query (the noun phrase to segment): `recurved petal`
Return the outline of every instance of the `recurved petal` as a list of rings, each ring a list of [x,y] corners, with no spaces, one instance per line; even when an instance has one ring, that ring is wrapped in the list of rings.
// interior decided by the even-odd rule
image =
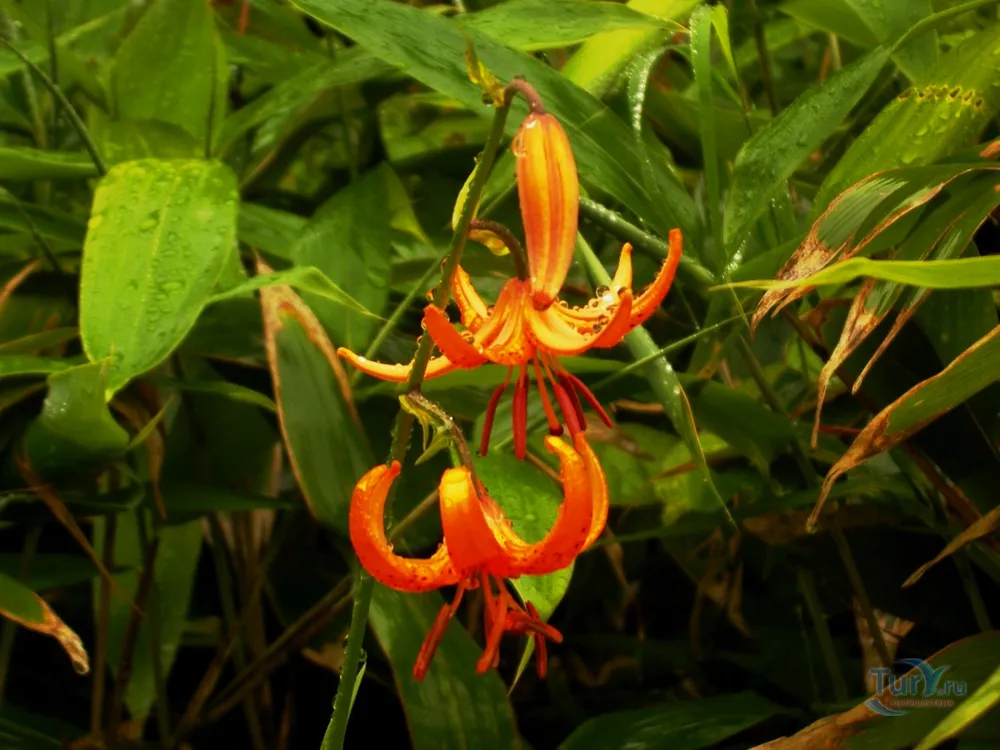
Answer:
[[[526,325],[526,316],[533,308],[528,296],[530,289],[526,283],[514,278],[506,284],[499,297],[493,316],[476,334],[476,340],[484,346],[487,357],[494,363],[510,366],[519,365],[528,361],[534,356],[535,347]]]
[[[612,281],[611,288],[615,290],[627,288],[631,288],[632,280],[632,263],[631,259],[632,247],[631,243],[625,243],[622,248],[617,269]]]
[[[456,570],[464,577],[483,571],[492,573],[505,567],[505,551],[492,531],[484,513],[484,501],[491,502],[483,489],[480,497],[475,490],[471,473],[467,467],[447,469],[443,474],[439,486],[439,501],[444,538]]]
[[[524,227],[533,301],[537,307],[546,307],[552,303],[561,288],[572,261],[577,230],[579,191],[578,174],[569,141],[561,125],[553,115],[546,113],[532,113],[525,118],[511,146],[515,156],[518,194]]]
[[[376,362],[356,354],[348,349],[341,347],[337,349],[337,355],[345,359],[356,368],[367,374],[380,379],[395,382],[405,382],[408,378],[412,369],[412,363],[404,364],[388,364]],[[456,365],[444,356],[431,358],[428,364],[424,379],[429,379],[443,375],[456,369]]]
[[[631,294],[623,294],[618,303],[608,307],[604,316],[595,320],[580,320],[574,310],[557,305],[544,310],[528,308],[526,312],[531,334],[538,348],[557,356],[571,356],[579,354],[597,345],[610,346],[620,340],[619,332],[627,326],[633,307]],[[610,329],[610,334],[605,333]]]
[[[633,304],[633,295],[631,289],[626,288],[620,292],[619,306],[611,320],[600,330],[600,334],[592,346],[596,348],[609,348],[618,344],[631,329],[631,315]]]
[[[672,229],[669,235],[669,252],[655,279],[635,300],[631,314],[630,327],[634,328],[647,320],[661,303],[671,287],[682,252],[682,232],[678,229]]]
[[[588,549],[600,535],[606,525],[609,509],[609,495],[605,475],[602,467],[595,454],[587,442],[584,433],[579,433],[573,437],[576,451],[583,457],[589,479],[593,501],[591,525],[582,549]]]
[[[349,515],[349,528],[351,540],[359,560],[366,570],[379,582],[394,589],[411,592],[421,592],[456,583],[462,578],[456,573],[446,542],[428,559],[410,559],[396,555],[385,535],[384,526],[384,507],[387,494],[395,478],[400,472],[400,462],[394,462],[391,466],[380,465],[372,469],[363,476],[353,491]]]
[[[451,361],[457,368],[473,368],[487,362],[488,358],[479,346],[466,338],[452,324],[443,310],[432,304],[425,307],[424,322],[427,332],[445,357]]]
[[[452,286],[453,295],[460,312],[462,322],[465,327],[474,333],[486,322],[490,314],[488,308],[479,295],[472,284],[468,273],[459,266],[456,270]]]

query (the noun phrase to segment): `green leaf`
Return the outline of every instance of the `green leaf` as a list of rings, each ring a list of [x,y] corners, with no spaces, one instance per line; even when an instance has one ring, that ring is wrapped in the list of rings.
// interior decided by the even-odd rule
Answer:
[[[207,162],[146,160],[125,163],[112,169],[102,181],[96,193],[85,245],[81,283],[80,324],[83,346],[91,361],[113,358],[107,388],[108,398],[134,377],[161,363],[180,343],[205,306],[229,256],[236,248],[236,186],[233,174],[224,164]]]
[[[358,479],[376,463],[355,409],[346,376],[319,322],[306,306],[287,288],[278,287],[263,291],[261,297],[265,324],[266,346],[285,445],[300,488],[312,512],[322,524],[346,532],[351,494]]]
[[[220,140],[220,152],[225,153],[232,149],[238,140],[255,128],[275,117],[286,116],[309,105],[319,96],[330,89],[361,83],[393,71],[392,67],[361,48],[343,51],[334,63],[324,62],[278,84],[249,104],[226,118]]]
[[[710,6],[700,5],[691,15],[690,47],[694,76],[698,94],[701,149],[705,183],[708,225],[714,239],[714,254],[717,268],[722,266],[721,259],[722,249],[719,245],[722,237],[722,227],[719,213],[721,200],[718,147],[714,114],[714,100],[712,80],[712,50],[711,41],[714,13]]]
[[[289,510],[291,506],[288,502],[261,495],[245,492],[239,492],[218,487],[193,483],[189,481],[169,480],[160,484],[169,523],[185,522],[199,516],[211,513],[232,513],[256,510]]]
[[[562,74],[577,85],[599,98],[603,97],[613,84],[616,77],[634,57],[662,41],[663,33],[658,29],[621,29],[614,31],[608,31],[588,40],[575,52],[562,69]],[[698,4],[698,0],[631,0],[626,6],[631,9],[667,21],[680,21]]]
[[[745,287],[763,289],[787,289],[831,285],[840,285],[862,278],[878,279],[930,289],[967,289],[995,287],[1000,283],[1000,256],[987,256],[942,260],[911,261],[889,260],[875,260],[857,257],[832,265],[818,272],[800,279],[787,281],[759,280],[731,283],[727,287]]]
[[[188,0],[158,0],[143,16],[118,50],[111,73],[111,87],[114,119],[135,121],[154,120],[179,126],[201,143],[205,154],[211,154],[213,142],[221,127],[226,105],[228,72],[222,43],[215,28],[213,12],[208,2]]]
[[[945,55],[930,72],[886,107],[854,142],[825,178],[813,205],[814,214],[821,212],[834,197],[847,187],[871,174],[906,165],[927,164],[974,142],[1000,108],[1000,88],[994,84],[1000,75],[1000,25],[993,24],[965,40]]]
[[[357,41],[371,53],[400,68],[433,89],[456,99],[474,112],[485,113],[481,89],[469,79],[463,58],[470,39],[481,62],[503,82],[521,75],[536,88],[547,109],[560,119],[573,146],[581,178],[619,200],[664,233],[676,225],[692,236],[696,234],[697,218],[692,200],[666,169],[655,170],[655,184],[645,185],[645,164],[650,158],[646,148],[632,137],[627,125],[590,94],[569,82],[564,76],[526,54],[512,51],[477,31],[463,30],[454,22],[434,14],[388,0],[296,0],[292,4]],[[507,124],[508,132],[515,131],[527,107],[519,99]]]
[[[99,575],[99,571],[90,559],[84,556],[65,554],[40,554],[32,557],[29,574],[23,584],[33,591],[42,591],[69,586],[93,580]],[[0,554],[0,573],[12,578],[18,577],[22,561],[21,554]]]
[[[462,15],[457,18],[459,25],[484,33],[513,48],[530,51],[569,46],[583,42],[598,33],[624,29],[648,32],[667,25],[655,17],[641,13],[628,6],[612,2],[579,0],[510,0],[475,13]]]
[[[86,230],[85,223],[73,217],[41,206],[22,202],[16,203],[8,198],[4,191],[0,190],[0,228],[22,232],[30,232],[32,224],[40,235],[48,239],[61,241],[75,247],[82,246]]]
[[[133,651],[131,677],[125,691],[125,703],[134,720],[141,723],[149,713],[157,693],[149,618],[158,617],[159,658],[164,679],[169,676],[185,629],[203,537],[201,521],[194,521],[184,524],[158,527],[159,545],[150,592]],[[117,669],[129,620],[137,615],[131,604],[137,591],[145,554],[142,539],[149,531],[140,534],[136,512],[127,512],[117,516],[114,551],[114,564],[131,566],[132,570],[112,576],[128,597],[112,596],[108,624],[108,664],[112,670]],[[95,521],[94,547],[101,550],[106,530],[106,520]],[[98,603],[99,589],[94,586],[95,613],[100,611]]]
[[[238,234],[240,241],[254,249],[280,259],[291,260],[292,248],[308,222],[307,218],[259,204],[243,202],[240,206],[238,224]]]
[[[397,688],[404,708],[414,750],[463,750],[467,748],[515,749],[520,746],[513,713],[503,685],[495,670],[477,676],[475,669],[481,651],[457,621],[451,621],[424,680],[418,683],[411,674],[422,641],[443,602],[437,593],[417,594],[400,593],[375,583],[370,612],[371,626],[393,669]]]
[[[810,154],[828,138],[869,88],[888,58],[889,50],[880,46],[837,73],[821,85],[812,87],[761,129],[745,144],[736,157],[731,187],[725,209],[723,237],[729,256],[733,255],[754,223],[768,207],[772,198]]]
[[[25,147],[8,147],[0,146],[0,172],[4,180],[17,181],[28,181],[44,179],[53,179],[57,180],[93,177],[97,175],[96,167],[88,154],[84,152],[70,152],[48,151]]]
[[[0,616],[6,617],[29,629],[56,638],[70,657],[78,674],[86,674],[89,670],[89,661],[81,640],[53,611],[44,600],[19,581],[0,573]]]
[[[390,167],[383,163],[337,193],[320,207],[301,233],[292,251],[292,257],[297,266],[315,266],[339,287],[351,289],[353,298],[373,314],[381,316],[388,305],[391,245],[390,240],[390,210],[387,198]],[[331,335],[335,343],[357,351],[364,351],[374,334],[379,321],[323,299],[318,299],[307,294],[304,298]]]
[[[957,736],[1000,702],[1000,667],[998,667],[964,702],[937,725],[922,740],[915,750],[930,750],[948,739]]]
[[[79,740],[85,734],[76,727],[55,717],[31,714],[16,707],[6,701],[0,709],[0,743],[10,750],[64,750],[66,743]]]
[[[26,438],[27,453],[34,470],[43,476],[103,462],[122,454],[128,446],[129,434],[114,420],[105,403],[105,366],[101,362],[73,367],[48,376],[49,389],[40,415],[29,427]]]
[[[786,0],[777,7],[784,13],[808,25],[836,35],[863,49],[870,49],[878,46],[879,40],[869,27],[862,20],[854,10],[848,0],[826,0],[820,3],[813,0]]]
[[[880,42],[888,42],[901,36],[917,23],[931,15],[934,11],[930,0],[844,0]],[[936,32],[921,35],[894,52],[894,57],[901,70],[912,80],[918,80],[930,71],[938,59],[938,41]]]
[[[185,159],[198,158],[204,155],[204,144],[197,141],[195,137],[178,125],[154,120],[137,121],[129,120],[104,122],[93,136],[101,142],[101,152],[107,165],[115,165],[126,161],[150,158],[173,159]]]
[[[369,317],[376,317],[363,306],[330,280],[320,269],[310,266],[302,266],[291,269],[257,275],[244,282],[212,296],[209,302],[214,303],[240,297],[250,291],[267,289],[276,286],[291,286],[321,298],[335,302],[339,305]]]
[[[277,413],[277,407],[273,400],[256,390],[234,383],[222,380],[211,381],[178,380],[166,378],[159,378],[154,381],[157,385],[177,388],[179,390],[193,393],[214,394],[235,401],[255,405],[273,413]]]
[[[611,750],[644,747],[659,747],[674,750],[697,750],[714,745],[785,710],[754,693],[746,692],[697,700],[680,701],[643,709],[606,714],[589,719],[581,726],[560,746],[560,750],[584,750],[592,748]]]

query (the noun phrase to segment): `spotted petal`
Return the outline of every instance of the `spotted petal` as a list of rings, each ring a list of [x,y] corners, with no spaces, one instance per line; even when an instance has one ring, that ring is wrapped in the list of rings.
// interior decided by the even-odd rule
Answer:
[[[399,461],[394,461],[391,466],[380,465],[367,472],[356,485],[352,495],[349,517],[349,528],[351,540],[359,560],[366,570],[380,583],[401,591],[422,592],[457,583],[461,577],[455,570],[446,542],[428,559],[411,559],[396,555],[385,535],[384,526],[384,508],[387,494],[400,469]]]

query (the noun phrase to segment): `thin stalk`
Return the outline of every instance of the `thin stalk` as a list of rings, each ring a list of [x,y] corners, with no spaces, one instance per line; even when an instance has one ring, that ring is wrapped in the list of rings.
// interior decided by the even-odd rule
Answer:
[[[225,627],[229,630],[233,629],[237,619],[233,579],[230,571],[225,548],[225,538],[217,514],[210,514],[209,519],[212,557],[216,573]],[[243,701],[243,708],[249,727],[254,750],[262,750],[265,746],[259,719],[251,696],[247,695]],[[237,638],[232,655],[235,667],[240,671],[246,667],[246,656],[243,646],[242,638]]]
[[[162,741],[166,742],[170,735],[170,714],[166,690],[166,680],[162,662],[162,632],[160,628],[161,616],[159,593],[155,585],[150,587],[149,602],[146,608],[147,614],[147,624],[149,632],[149,646],[155,686],[156,684],[155,702],[158,728]],[[138,526],[140,540],[144,553],[148,555],[150,550],[150,540],[142,517],[140,516]]]
[[[980,589],[975,579],[974,572],[969,560],[968,552],[963,549],[956,552],[953,556],[969,598],[978,626],[982,632],[991,632],[994,628],[982,597]]]
[[[761,74],[768,102],[772,115],[778,115],[780,107],[776,92],[770,55],[766,40],[764,28],[757,5],[756,0],[748,0],[748,8],[753,18],[753,31],[761,68]]]
[[[41,249],[42,254],[52,267],[57,274],[63,275],[64,271],[59,264],[52,247],[45,237],[41,234],[31,217],[24,209],[19,200],[11,193],[0,186],[0,195],[10,200],[16,210],[24,220],[32,236]],[[76,302],[75,295],[72,302]]]
[[[470,223],[470,231],[477,230],[483,230],[494,234],[502,240],[508,249],[514,262],[517,277],[522,280],[527,280],[529,276],[527,260],[522,246],[519,241],[508,228],[499,222],[483,219],[473,219]]]
[[[17,628],[17,624],[12,620],[5,618],[0,626],[0,705],[3,704],[10,660]],[[18,580],[23,583],[27,580],[43,527],[41,524],[27,531],[22,549],[18,575]]]
[[[579,204],[581,214],[612,235],[630,243],[637,248],[648,252],[661,259],[666,257],[669,251],[667,243],[629,222],[618,213],[588,198],[581,196]],[[716,284],[715,276],[707,269],[701,265],[689,253],[681,256],[677,274],[697,292],[700,298],[707,298],[709,289]]]
[[[106,174],[107,170],[98,150],[85,125],[58,85],[53,82],[45,72],[25,56],[7,40],[0,37],[0,42],[9,49],[36,75],[62,107],[76,130],[91,158],[98,172],[102,177]]]
[[[448,256],[442,268],[441,280],[433,295],[434,304],[443,309],[451,297],[451,285],[467,241],[467,234],[497,153],[513,96],[518,91],[525,94],[534,109],[537,98],[524,93],[527,86],[524,82],[514,82],[506,88],[503,104],[496,108],[490,132],[478,162],[452,236]],[[339,750],[343,748],[358,672],[362,647],[375,580],[362,568],[359,572],[359,580],[341,675],[333,706],[333,712],[321,745],[321,750]],[[420,341],[404,391],[411,392],[420,389],[433,349],[433,339],[425,334]],[[403,461],[409,444],[414,417],[401,408],[397,417],[389,459]]]
[[[892,663],[892,658],[885,642],[882,629],[874,612],[873,607],[845,536],[835,515],[831,525],[831,534],[848,574],[853,589],[869,627],[870,632],[874,640],[874,644],[884,667],[889,667]]]
[[[849,694],[846,682],[837,656],[829,629],[825,614],[822,609],[811,571],[799,568],[798,575],[800,590],[812,620],[819,646],[831,678],[835,700],[840,703],[846,703],[849,699]]]
[[[110,619],[111,586],[109,577],[101,576],[99,587],[99,606],[97,626],[97,640],[94,660],[91,715],[91,736],[98,737],[103,724],[105,687],[108,652],[108,630]],[[114,558],[117,517],[109,514],[104,521],[102,560],[105,570],[111,570],[114,565]]]

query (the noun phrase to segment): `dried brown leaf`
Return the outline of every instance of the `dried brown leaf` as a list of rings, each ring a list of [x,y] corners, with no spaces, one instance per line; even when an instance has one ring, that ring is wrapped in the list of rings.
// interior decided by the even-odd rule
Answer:
[[[952,539],[941,552],[932,559],[918,568],[901,586],[907,587],[915,583],[932,567],[971,542],[993,533],[1000,527],[1000,505],[972,524]]]

